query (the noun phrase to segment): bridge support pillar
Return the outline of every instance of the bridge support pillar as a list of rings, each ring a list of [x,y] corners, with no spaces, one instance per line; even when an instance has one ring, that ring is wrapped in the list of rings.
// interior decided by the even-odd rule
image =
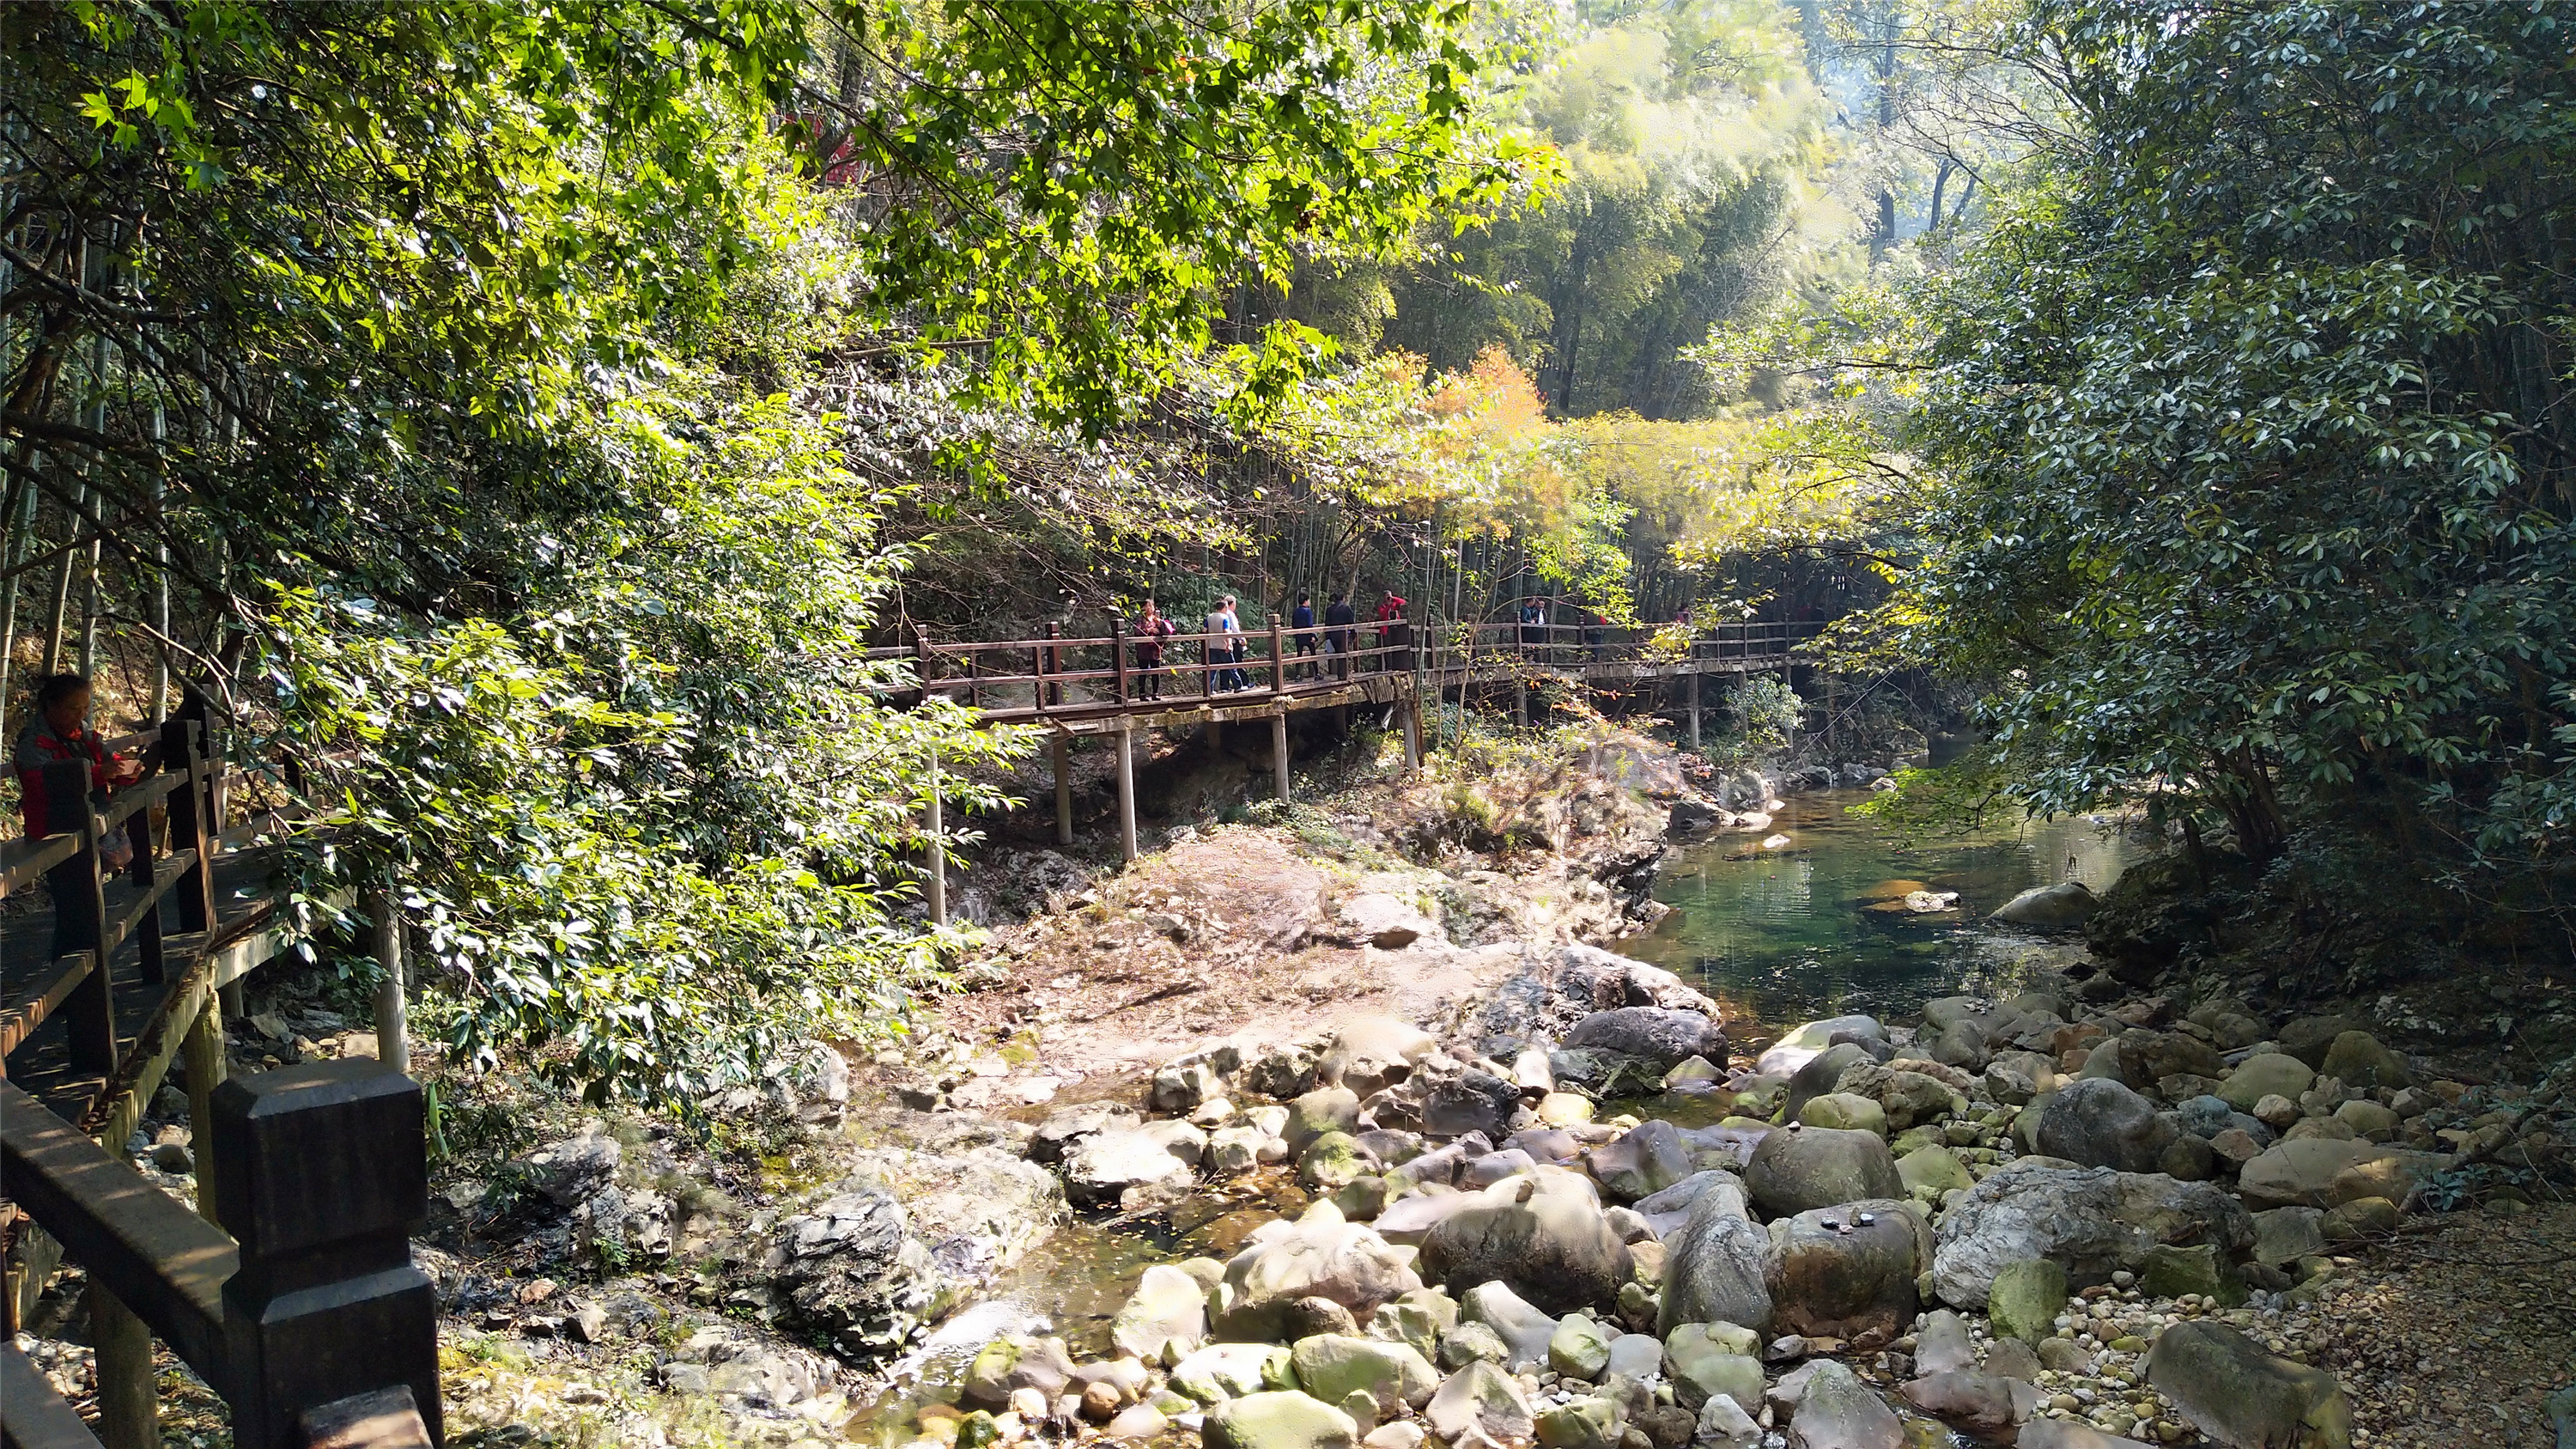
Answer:
[[[1056,837],[1059,844],[1071,845],[1074,839],[1072,801],[1070,736],[1057,732],[1050,739],[1051,761],[1054,778]]]
[[[159,1449],[162,1442],[157,1413],[151,1330],[123,1302],[93,1279],[87,1287],[84,1300],[95,1359],[94,1368],[104,1449]]]
[[[1688,675],[1688,730],[1690,747],[1695,752],[1701,749],[1702,731],[1702,705],[1701,676],[1697,671]]]
[[[210,995],[188,1029],[183,1044],[192,1141],[210,1145],[213,1133],[212,1097],[217,1086],[226,1078],[227,1064],[220,993]],[[217,1221],[217,1178],[220,1167],[209,1147],[200,1147],[196,1154],[196,1192],[199,1215],[211,1222]]]
[[[1408,771],[1419,769],[1421,761],[1421,717],[1419,692],[1409,693],[1399,706],[1402,720],[1405,760]]]
[[[1286,712],[1284,708],[1271,716],[1271,736],[1276,796],[1283,804],[1290,799],[1290,763]]]
[[[1514,677],[1514,719],[1519,726],[1528,727],[1531,722],[1527,683],[1525,678],[1516,673]]]
[[[1134,787],[1133,732],[1123,717],[1116,735],[1118,756],[1116,778],[1122,860],[1133,863],[1138,853]]]
[[[927,818],[928,900],[932,924],[943,927],[948,921],[945,878],[944,807],[938,765],[935,750],[929,754]]]

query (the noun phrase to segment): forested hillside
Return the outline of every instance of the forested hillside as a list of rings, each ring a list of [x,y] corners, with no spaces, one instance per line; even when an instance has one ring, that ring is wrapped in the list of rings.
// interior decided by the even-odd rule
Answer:
[[[2073,811],[2146,801],[2202,851],[2261,873],[2313,831],[2396,841],[2517,948],[2564,951],[2575,743],[2569,18],[2552,4],[2140,7],[2108,0],[1292,0],[1248,9],[1160,3],[898,6],[850,0],[476,6],[105,2],[1,12],[9,724],[37,673],[92,669],[121,728],[196,699],[330,827],[300,858],[311,912],[333,882],[392,886],[429,952],[453,1048],[483,1062],[514,1051],[585,1091],[697,1096],[792,1036],[871,1037],[960,943],[909,914],[930,762],[969,831],[1030,739],[940,702],[898,709],[908,666],[869,647],[1102,630],[1152,597],[1185,619],[1231,591],[1257,626],[1299,592],[1406,593],[1433,632],[1548,595],[1569,621],[1842,620],[1812,666],[1847,692],[1885,684],[1984,738],[1966,765],[1912,781],[1911,808]]]

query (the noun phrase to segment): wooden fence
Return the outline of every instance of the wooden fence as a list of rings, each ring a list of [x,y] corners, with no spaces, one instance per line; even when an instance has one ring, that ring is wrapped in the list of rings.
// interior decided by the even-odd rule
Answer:
[[[0,845],[0,895],[44,883],[57,908],[48,919],[15,922],[11,966],[33,950],[38,969],[17,971],[0,1022],[0,1179],[13,1258],[10,1327],[64,1257],[85,1269],[101,1434],[110,1449],[159,1446],[151,1342],[157,1337],[227,1402],[242,1449],[427,1445],[441,1442],[434,1293],[410,1258],[409,1235],[426,1214],[427,1171],[422,1091],[403,1070],[398,991],[388,1038],[380,1002],[379,1060],[325,1061],[227,1079],[222,1019],[228,987],[284,945],[256,842],[270,818],[223,830],[231,773],[219,767],[192,720],[117,744],[145,746],[146,776],[94,809],[88,763],[71,760],[39,772],[48,822],[78,822],[46,837]],[[183,1055],[198,1178],[194,1211],[117,1156],[172,1064]],[[0,1440],[45,1449],[101,1443],[15,1346],[0,1342]],[[132,857],[121,875],[110,875],[110,844],[121,836]],[[118,1027],[120,998],[136,1024],[130,1038]]]

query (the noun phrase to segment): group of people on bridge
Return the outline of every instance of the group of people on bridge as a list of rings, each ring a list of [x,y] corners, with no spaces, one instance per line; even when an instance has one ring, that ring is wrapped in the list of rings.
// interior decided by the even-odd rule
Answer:
[[[1298,661],[1283,670],[1288,680],[1320,680],[1329,672],[1338,680],[1351,677],[1351,658],[1358,650],[1359,617],[1347,594],[1333,591],[1319,621],[1311,592],[1300,591],[1289,617],[1290,647]],[[1224,595],[1202,621],[1201,668],[1205,695],[1240,692],[1252,687],[1245,666],[1248,644],[1235,595]],[[1141,699],[1163,699],[1165,677],[1177,672],[1180,660],[1167,660],[1167,650],[1180,629],[1151,597],[1145,599],[1135,627],[1133,649]],[[1411,643],[1406,599],[1388,589],[1373,619],[1379,648],[1396,647]]]

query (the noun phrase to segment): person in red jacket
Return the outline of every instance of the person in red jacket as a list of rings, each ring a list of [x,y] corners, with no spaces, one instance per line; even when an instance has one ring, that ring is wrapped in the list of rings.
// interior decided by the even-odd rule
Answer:
[[[30,839],[82,829],[83,820],[55,807],[44,778],[46,767],[71,760],[87,764],[86,803],[93,809],[105,806],[110,790],[139,776],[139,764],[108,753],[100,736],[86,725],[94,694],[89,680],[79,673],[50,674],[36,684],[34,716],[15,742],[12,764],[21,785],[22,817]],[[87,865],[77,859],[47,873],[55,911],[54,956],[89,949],[88,922],[78,907],[86,888]],[[121,836],[102,845],[104,869],[122,870],[132,856]]]
[[[1405,628],[1407,601],[1389,589],[1386,593],[1374,616],[1378,629],[1378,643],[1381,648],[1405,642],[1409,636]]]

